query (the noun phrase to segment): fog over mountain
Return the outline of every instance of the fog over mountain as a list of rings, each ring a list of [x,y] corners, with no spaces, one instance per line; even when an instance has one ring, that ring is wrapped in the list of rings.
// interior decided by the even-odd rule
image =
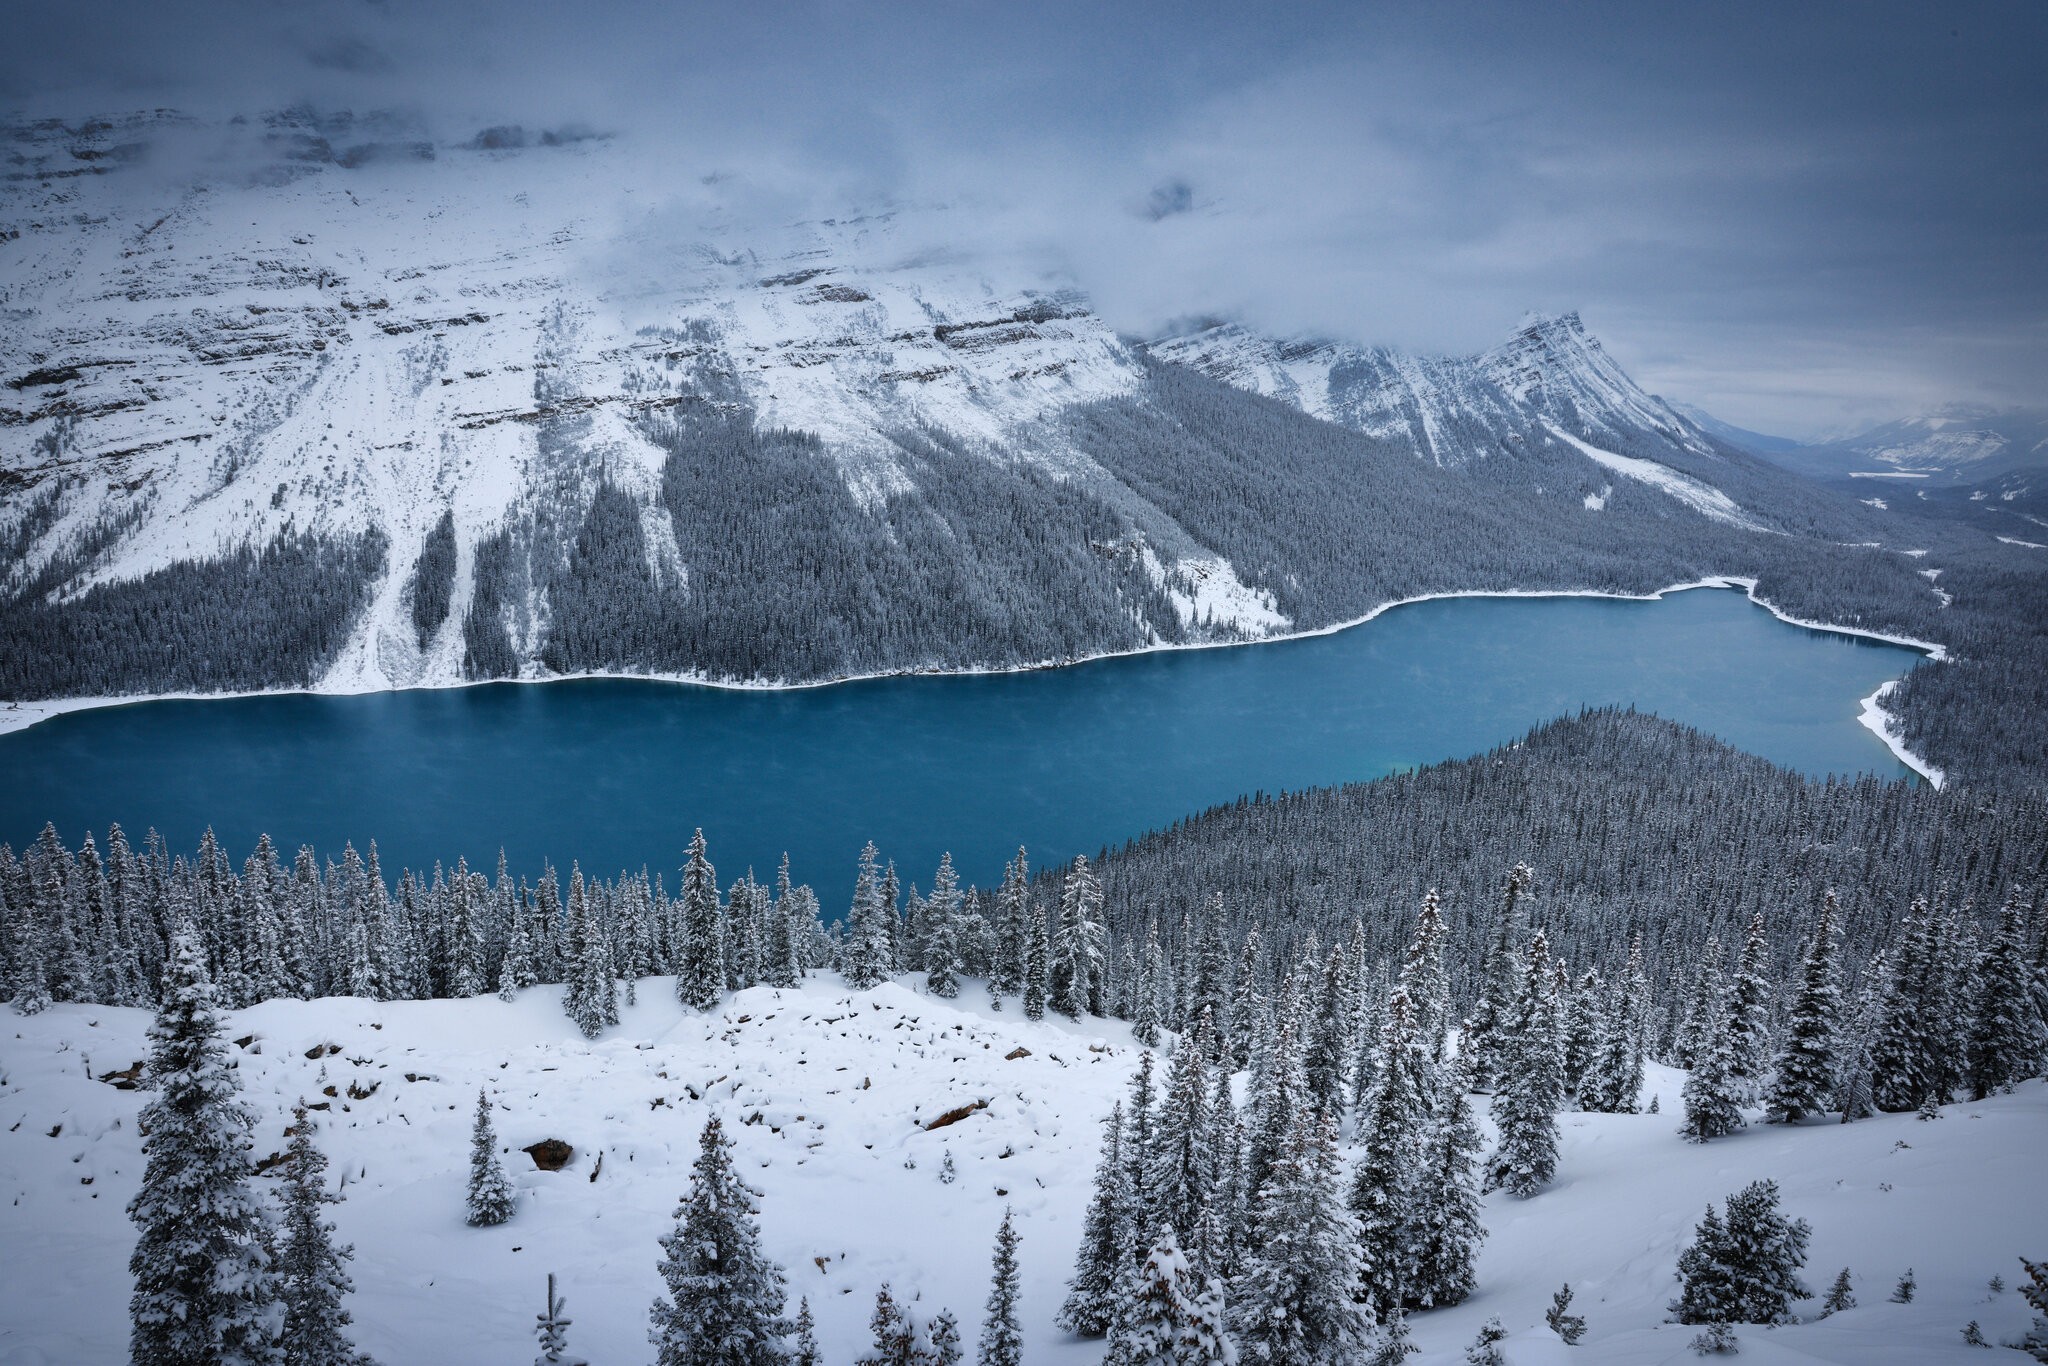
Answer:
[[[326,115],[396,110],[429,141],[454,144],[495,126],[610,134],[634,147],[632,177],[588,189],[591,219],[631,225],[634,247],[700,236],[706,220],[763,224],[944,205],[930,247],[963,256],[1032,254],[1074,277],[1113,329],[1155,337],[1189,316],[1227,315],[1273,335],[1320,334],[1421,352],[1475,352],[1499,340],[1525,311],[1580,311],[1646,389],[1695,403],[1738,426],[1801,437],[1963,400],[2025,407],[2044,391],[2043,186],[2023,169],[2048,160],[2048,102],[2034,66],[2048,23],[2039,5],[1879,6],[1783,17],[1763,6],[1676,15],[1610,5],[1543,13],[1454,5],[1402,13],[1343,6],[1175,6],[1169,23],[1152,8],[787,5],[762,10],[644,4],[610,7],[602,25],[559,5],[225,4],[177,14],[137,3],[102,3],[23,12],[0,64],[0,106],[34,118],[171,106],[211,120],[303,104]],[[183,180],[187,168],[164,149],[159,172]]]

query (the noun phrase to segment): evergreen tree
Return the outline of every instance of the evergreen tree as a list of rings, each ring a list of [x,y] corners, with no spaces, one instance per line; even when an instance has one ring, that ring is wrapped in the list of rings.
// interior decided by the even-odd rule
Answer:
[[[821,1356],[816,1338],[815,1321],[806,1296],[800,1299],[799,1311],[794,1326],[794,1341],[789,1360],[791,1366],[821,1366]]]
[[[312,1142],[312,1123],[303,1103],[294,1109],[291,1140],[285,1165],[277,1281],[285,1310],[281,1344],[286,1366],[369,1366],[370,1358],[356,1350],[345,1333],[352,1318],[342,1301],[354,1288],[345,1266],[354,1249],[331,1241],[335,1225],[325,1217],[325,1207],[341,1199],[326,1189],[327,1158]]]
[[[856,990],[866,990],[888,980],[895,970],[890,931],[893,915],[885,905],[877,849],[870,841],[861,852],[853,901],[846,921],[847,943],[842,959],[842,971],[849,986]]]
[[[468,1223],[474,1226],[494,1226],[508,1221],[518,1207],[516,1194],[499,1161],[497,1140],[492,1124],[488,1094],[480,1087],[473,1129],[469,1182],[466,1204]]]
[[[1473,1343],[1468,1346],[1466,1360],[1469,1366],[1506,1366],[1506,1359],[1497,1345],[1507,1337],[1507,1332],[1497,1317],[1490,1317],[1481,1327]]]
[[[1704,1143],[1733,1133],[1747,1125],[1737,1101],[1729,1063],[1731,1040],[1727,1034],[1717,1031],[1704,1036],[1697,1047],[1695,1063],[1682,1088],[1686,1118],[1677,1133],[1693,1142]]]
[[[1361,1275],[1356,1291],[1358,1298],[1377,1319],[1391,1314],[1417,1276],[1418,1231],[1415,1225],[1418,1152],[1416,1139],[1428,1120],[1428,1105],[1419,1082],[1422,1061],[1405,988],[1394,989],[1382,1035],[1378,1079],[1362,1123],[1363,1152],[1355,1168],[1348,1204],[1359,1230],[1358,1252]]]
[[[1020,994],[1024,990],[1029,954],[1028,867],[1025,850],[1020,847],[1014,859],[1008,864],[998,894],[993,930],[994,940],[989,970],[988,987],[993,1007],[1000,1010],[1003,996]]]
[[[1134,1235],[1130,1232],[1125,1187],[1126,1174],[1121,1146],[1124,1113],[1119,1103],[1105,1122],[1102,1145],[1091,1196],[1084,1220],[1081,1245],[1067,1295],[1056,1321],[1063,1330],[1084,1337],[1098,1337],[1109,1331],[1120,1283],[1129,1260]]]
[[[789,873],[789,856],[784,852],[777,873],[773,907],[766,930],[764,980],[768,986],[783,989],[795,988],[802,981],[805,968],[805,945],[810,916],[793,894]]]
[[[997,1234],[992,1266],[991,1288],[979,1342],[977,1366],[1023,1366],[1023,1343],[1019,1315],[1020,1273],[1016,1255],[1019,1238],[1015,1230],[1012,1213],[1007,1209]]]
[[[683,873],[679,934],[676,958],[676,994],[684,1008],[702,1011],[714,1010],[721,1002],[725,983],[724,938],[715,870],[706,856],[706,841],[700,828],[693,835]]]
[[[957,1366],[963,1357],[962,1337],[958,1321],[951,1310],[941,1309],[932,1319],[928,1327],[928,1353],[932,1366]]]
[[[1612,1032],[1605,1010],[1599,975],[1589,967],[1570,995],[1564,1015],[1562,1057],[1564,1098],[1567,1106],[1584,1110],[1598,1109],[1598,1068],[1604,1046]]]
[[[1155,920],[1149,923],[1141,978],[1137,990],[1137,1000],[1133,1008],[1133,1039],[1142,1047],[1149,1049],[1157,1047],[1163,1038],[1163,1019],[1159,1001],[1158,984],[1164,971],[1163,957],[1160,945],[1157,924]]]
[[[1486,1232],[1480,1221],[1478,1167],[1483,1144],[1466,1099],[1467,1082],[1455,1059],[1439,1087],[1438,1109],[1429,1127],[1418,1170],[1413,1212],[1415,1263],[1406,1298],[1423,1309],[1445,1307],[1462,1302],[1474,1289],[1477,1254]]]
[[[1571,1314],[1569,1310],[1573,1295],[1568,1281],[1554,1294],[1552,1302],[1545,1315],[1546,1323],[1568,1346],[1577,1345],[1586,1330],[1586,1321],[1583,1316]]]
[[[1791,1007],[1785,1040],[1776,1061],[1775,1076],[1766,1101],[1767,1120],[1773,1123],[1794,1123],[1826,1109],[1835,1089],[1836,1051],[1840,992],[1836,977],[1836,907],[1832,893],[1825,899],[1801,966],[1797,991]]]
[[[1520,921],[1519,902],[1530,893],[1534,875],[1526,865],[1517,864],[1508,875],[1501,909],[1495,922],[1491,944],[1482,965],[1479,998],[1466,1022],[1460,1043],[1476,1089],[1492,1090],[1504,1063],[1502,1036],[1519,994],[1523,970],[1513,947]]]
[[[571,1357],[568,1352],[567,1331],[573,1321],[566,1317],[566,1300],[556,1294],[554,1274],[549,1273],[547,1285],[546,1310],[537,1317],[535,1331],[541,1349],[534,1366],[589,1366],[582,1358]]]
[[[1043,905],[1033,905],[1028,912],[1029,933],[1023,994],[1023,1009],[1026,1018],[1033,1021],[1042,1020],[1050,1000],[1052,952],[1048,920]]]
[[[1342,1113],[1351,1047],[1351,1014],[1347,992],[1344,950],[1340,947],[1333,949],[1326,963],[1316,1007],[1316,1015],[1310,1029],[1304,1061],[1304,1078],[1312,1108],[1334,1114]]]
[[[944,854],[934,877],[932,893],[926,901],[924,957],[928,991],[934,996],[943,999],[955,999],[959,991],[958,975],[962,968],[958,937],[961,896],[949,851]]]
[[[1627,985],[1613,993],[1601,1015],[1602,1034],[1597,1044],[1587,1091],[1582,1097],[1584,1108],[1598,1113],[1635,1114],[1643,1078],[1644,1054],[1632,1023],[1631,997]]]
[[[1808,1293],[1796,1275],[1804,1260],[1811,1228],[1802,1220],[1788,1220],[1779,1212],[1777,1184],[1767,1180],[1755,1182],[1727,1198],[1725,1218],[1716,1215],[1711,1206],[1678,1264],[1683,1293],[1671,1306],[1680,1323],[1790,1323],[1790,1304]]]
[[[570,973],[564,992],[565,1011],[586,1038],[594,1038],[617,1018],[616,985],[608,946],[590,888],[577,865],[572,865],[568,905],[564,968]]]
[[[1820,1317],[1827,1317],[1835,1313],[1856,1307],[1857,1302],[1854,1293],[1850,1268],[1844,1266],[1832,1283],[1823,1300]]]
[[[1195,1269],[1178,1247],[1170,1225],[1163,1225],[1140,1264],[1128,1277],[1114,1320],[1105,1366],[1227,1366],[1237,1360],[1235,1345],[1225,1329],[1223,1295],[1219,1283]]]
[[[757,1194],[735,1171],[721,1120],[714,1115],[703,1129],[691,1187],[676,1212],[677,1229],[661,1241],[665,1256],[659,1268],[669,1293],[653,1302],[651,1340],[657,1348],[657,1366],[781,1366],[791,1325],[784,1316],[785,1280],[783,1271],[762,1253],[755,1219]]]
[[[1330,1118],[1297,1116],[1253,1204],[1254,1244],[1230,1289],[1229,1318],[1246,1359],[1286,1366],[1345,1366],[1364,1350],[1368,1339],[1367,1322],[1353,1296],[1362,1274],[1357,1227],[1339,1192],[1335,1124]]]
[[[1193,1246],[1200,1220],[1212,1197],[1216,1176],[1211,1140],[1209,1057],[1215,1040],[1210,1017],[1205,1008],[1175,1050],[1146,1171],[1148,1216],[1156,1229],[1161,1223],[1172,1229],[1176,1249]]]
[[[1769,978],[1769,952],[1762,912],[1752,914],[1729,993],[1726,1032],[1728,1044],[1728,1072],[1730,1089],[1740,1105],[1757,1105],[1761,1100],[1770,1051],[1771,985]]]
[[[2035,1314],[2031,1329],[2021,1346],[2039,1362],[2048,1362],[2048,1261],[2039,1264],[2020,1258],[2028,1280],[2020,1286],[2022,1295]]]
[[[131,1303],[131,1357],[148,1366],[252,1366],[283,1361],[278,1341],[284,1315],[270,1249],[271,1229],[260,1198],[250,1186],[253,1114],[239,1098],[238,1074],[229,1066],[203,950],[189,926],[174,933],[161,1008],[149,1031],[148,1074],[158,1093],[140,1113],[146,1171],[127,1212],[140,1230],[129,1268],[136,1281]]]
[[[1530,1198],[1555,1176],[1559,1137],[1556,1115],[1563,1088],[1557,1003],[1546,937],[1540,929],[1534,932],[1522,963],[1523,981],[1495,1046],[1498,1068],[1493,1112],[1500,1139],[1488,1169],[1487,1189],[1505,1189],[1519,1198]]]
[[[1101,886],[1085,857],[1077,855],[1063,882],[1058,925],[1050,951],[1050,1004],[1053,1009],[1075,1020],[1085,1013],[1102,1012],[1102,987],[1105,968],[1105,940],[1101,920],[1103,897]]]
[[[888,1284],[884,1283],[877,1292],[876,1305],[870,1320],[872,1343],[870,1349],[856,1359],[857,1366],[930,1366],[930,1358],[924,1347],[917,1325],[903,1307],[897,1303]]]
[[[1971,1038],[1968,1082],[1972,1099],[1980,1100],[2011,1086],[2038,1070],[2041,1062],[2043,1028],[2032,980],[2034,972],[2027,960],[2026,932],[2018,891],[2014,892],[2003,905],[1991,944],[1981,956],[1978,973],[1979,989]]]
[[[1443,950],[1447,932],[1435,887],[1426,892],[1414,931],[1403,958],[1400,981],[1413,1014],[1417,1042],[1427,1059],[1434,1063],[1444,1058],[1450,1023],[1450,991]]]

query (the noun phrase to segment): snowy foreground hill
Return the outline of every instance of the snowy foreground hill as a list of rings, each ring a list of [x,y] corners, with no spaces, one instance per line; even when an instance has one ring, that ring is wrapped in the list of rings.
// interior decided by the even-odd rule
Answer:
[[[974,983],[953,1003],[923,995],[919,976],[857,994],[827,973],[797,990],[750,989],[702,1016],[676,1006],[671,978],[643,980],[619,1027],[588,1043],[562,1014],[554,988],[529,989],[518,1000],[270,1002],[228,1017],[240,1081],[259,1114],[257,1155],[282,1149],[293,1102],[324,1103],[317,1137],[343,1190],[339,1236],[356,1244],[356,1341],[386,1363],[527,1361],[547,1274],[561,1278],[576,1352],[605,1365],[648,1360],[648,1306],[659,1291],[657,1238],[670,1232],[705,1117],[723,1115],[745,1177],[761,1190],[764,1242],[814,1308],[827,1361],[846,1364],[865,1348],[875,1291],[885,1281],[922,1316],[951,1307],[972,1343],[987,1290],[990,1244],[1006,1206],[1022,1234],[1025,1361],[1094,1363],[1102,1344],[1065,1337],[1052,1323],[1075,1257],[1103,1117],[1124,1094],[1139,1051],[1121,1021],[1032,1022],[986,1011]],[[1738,1329],[1743,1361],[1901,1366],[1986,1360],[1960,1334],[1973,1319],[1992,1343],[2020,1339],[2029,1316],[2017,1293],[1987,1288],[2044,1251],[2048,1194],[2039,1159],[2048,1124],[2048,1087],[2029,1081],[2014,1095],[1945,1107],[1936,1123],[1892,1114],[1845,1126],[1759,1127],[1698,1147],[1674,1135],[1681,1073],[1652,1065],[1646,1092],[1662,1099],[1660,1115],[1565,1114],[1559,1179],[1531,1201],[1489,1196],[1477,1292],[1466,1304],[1411,1319],[1423,1366],[1456,1362],[1489,1315],[1506,1325],[1505,1359],[1513,1365],[1688,1362],[1694,1329],[1664,1323],[1676,1259],[1705,1207],[1760,1177],[1779,1182],[1786,1211],[1814,1228],[1805,1282],[1818,1295],[1843,1265],[1853,1268],[1858,1306],[1815,1323]],[[0,1364],[83,1366],[126,1361],[130,1200],[142,1169],[136,1116],[147,1095],[108,1081],[145,1055],[145,1011],[64,1004],[36,1017],[8,1016],[0,1044]],[[462,1218],[470,1125],[477,1088],[489,1089],[521,1208],[508,1225],[471,1229]],[[1589,1326],[1583,1344],[1567,1349],[1542,1321],[1553,1291],[1568,1280]],[[553,1138],[575,1149],[566,1169],[540,1172],[520,1149]],[[1919,1284],[1910,1305],[1887,1301],[1908,1266]],[[935,1130],[925,1125],[974,1104],[983,1107]],[[940,1180],[950,1152],[958,1179]]]

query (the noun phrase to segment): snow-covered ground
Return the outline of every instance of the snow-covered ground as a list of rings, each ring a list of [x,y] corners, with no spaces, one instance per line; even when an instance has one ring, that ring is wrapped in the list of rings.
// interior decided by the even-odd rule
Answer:
[[[1028,1362],[1096,1362],[1102,1345],[1066,1339],[1052,1324],[1076,1248],[1103,1115],[1122,1093],[1138,1053],[1117,1021],[1026,1023],[1015,1008],[992,1016],[977,983],[948,1003],[921,994],[918,978],[856,994],[828,975],[797,990],[740,992],[709,1016],[681,1010],[667,978],[644,981],[621,1026],[586,1043],[559,1011],[557,988],[535,988],[517,1000],[272,1002],[229,1017],[241,1081],[260,1114],[258,1155],[281,1149],[290,1104],[326,1101],[318,1137],[348,1198],[336,1217],[355,1247],[357,1341],[387,1363],[524,1362],[547,1273],[561,1277],[576,1351],[606,1365],[648,1360],[647,1309],[660,1287],[655,1265],[706,1116],[725,1115],[746,1177],[762,1191],[764,1241],[817,1313],[828,1360],[847,1362],[863,1347],[875,1289],[886,1280],[922,1313],[952,1307],[973,1341],[985,1296],[990,1244],[1005,1205],[1015,1208],[1021,1233]],[[1844,1264],[1854,1268],[1860,1307],[1818,1323],[1739,1330],[1745,1362],[1916,1366],[1979,1361],[1960,1331],[1973,1318],[1993,1342],[2018,1338],[2028,1317],[2016,1292],[1989,1293],[1993,1275],[2015,1281],[2018,1255],[2048,1256],[2048,1086],[1946,1111],[1938,1123],[1891,1115],[1848,1126],[1754,1129],[1700,1148],[1675,1137],[1681,1075],[1652,1069],[1660,1115],[1566,1115],[1559,1181],[1533,1201],[1489,1198],[1478,1294],[1465,1305],[1413,1319],[1421,1366],[1458,1363],[1482,1320],[1499,1315],[1514,1364],[1690,1362],[1691,1329],[1663,1323],[1676,1257],[1705,1206],[1761,1176],[1778,1180],[1787,1210],[1814,1225],[1806,1281],[1818,1294]],[[141,1172],[136,1116],[147,1095],[97,1080],[144,1057],[144,1011],[61,1005],[38,1017],[5,1016],[0,1034],[0,1364],[85,1366],[125,1361],[130,1226],[123,1211]],[[469,1130],[477,1087],[490,1089],[523,1204],[509,1225],[479,1231],[462,1222]],[[1541,1323],[1552,1292],[1568,1279],[1590,1324],[1584,1344],[1568,1351]],[[519,1149],[552,1137],[577,1150],[565,1171],[538,1172]],[[1910,1265],[1920,1286],[1913,1304],[1886,1303],[1893,1282]],[[977,1101],[987,1107],[933,1132],[924,1123]],[[938,1179],[949,1150],[959,1179]]]

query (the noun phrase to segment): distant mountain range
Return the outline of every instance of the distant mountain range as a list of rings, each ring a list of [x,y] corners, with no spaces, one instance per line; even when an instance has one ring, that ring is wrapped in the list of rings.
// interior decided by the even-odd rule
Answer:
[[[1896,532],[1872,507],[1791,477],[1807,450],[1774,451],[1642,391],[1572,315],[1531,318],[1503,344],[1476,356],[1426,357],[1216,325],[1142,343],[1116,334],[1073,284],[1020,261],[932,246],[933,212],[744,227],[713,205],[682,225],[669,210],[620,208],[650,170],[620,141],[504,127],[438,143],[393,118],[288,111],[212,126],[167,111],[6,127],[0,397],[0,695],[20,697],[303,686],[349,690],[594,671],[788,682],[879,671],[1025,665],[1166,644],[1257,638],[1354,619],[1393,598],[1461,588],[1586,587],[1637,591],[1705,573],[1755,573],[1785,554],[1783,538],[1883,546]],[[1916,457],[1878,455],[1872,469],[1904,473]]]

